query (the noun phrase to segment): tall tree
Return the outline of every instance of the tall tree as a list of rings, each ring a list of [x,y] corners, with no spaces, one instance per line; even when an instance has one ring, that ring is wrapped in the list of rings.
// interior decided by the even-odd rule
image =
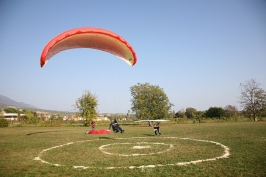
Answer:
[[[256,82],[256,80],[252,79],[248,81],[247,81],[244,83],[240,83],[240,87],[241,91],[240,101],[239,101],[245,112],[247,116],[251,117],[255,121],[257,121],[257,117],[261,115],[264,111],[266,108],[266,92],[260,87],[260,83]]]
[[[185,113],[188,119],[189,118],[194,118],[195,117],[195,113],[198,111],[194,108],[188,107],[187,109],[186,107],[186,112]]]
[[[85,127],[86,126],[88,126],[88,123],[92,121],[97,115],[97,109],[96,111],[98,104],[98,100],[97,96],[93,94],[88,91],[84,91],[83,95],[81,97],[76,100],[76,104],[75,105],[76,109],[78,110],[77,115],[83,118]]]
[[[173,104],[169,102],[168,96],[164,93],[163,89],[158,86],[152,85],[148,83],[142,84],[138,83],[138,84],[131,87],[130,87],[132,99],[131,98],[132,105],[131,103],[132,107],[131,108],[133,112],[135,112],[137,118],[140,119],[159,119],[167,117],[170,110],[173,105]]]
[[[238,110],[236,106],[228,105],[224,107],[225,115],[227,117],[237,116],[238,114]]]
[[[215,118],[221,118],[224,114],[224,109],[220,107],[210,107],[206,112],[206,117]]]

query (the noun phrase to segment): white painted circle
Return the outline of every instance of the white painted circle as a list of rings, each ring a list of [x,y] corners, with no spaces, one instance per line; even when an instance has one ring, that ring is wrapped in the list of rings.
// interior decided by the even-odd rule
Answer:
[[[100,150],[101,151],[106,154],[111,155],[122,156],[126,157],[127,156],[138,156],[149,155],[160,154],[166,152],[170,150],[174,147],[172,144],[158,143],[139,142],[135,142],[137,143],[114,143],[100,146],[99,148]],[[127,154],[115,153],[111,153],[104,149],[107,147],[114,145],[124,145],[122,144],[126,145],[125,144],[129,145],[130,144],[138,144],[138,146],[132,146],[132,149],[143,149],[150,148],[150,145],[157,145],[168,146],[170,147],[162,151],[146,153],[138,154]]]
[[[226,146],[218,142],[205,140],[196,139],[188,138],[168,137],[162,137],[160,138],[177,139],[186,140],[202,142],[215,144],[216,145],[221,147],[225,150],[224,151],[223,155],[216,157],[205,159],[188,161],[186,162],[180,162],[168,164],[153,164],[149,165],[133,166],[110,167],[105,167],[101,169],[118,169],[127,168],[131,169],[138,168],[151,168],[169,166],[182,166],[191,164],[195,164],[203,162],[212,161],[219,160],[217,159],[227,158],[230,156],[229,147]],[[43,153],[49,151],[53,149],[62,147],[76,143],[81,142],[96,141],[94,140],[86,140],[82,141],[72,142],[52,147],[44,150],[40,152],[38,156],[33,159],[38,161],[42,161],[40,162],[44,163],[56,166],[66,166],[64,165],[58,164],[54,164],[47,161],[41,159],[42,152]],[[101,167],[85,166],[73,166],[73,168],[79,168],[83,169],[92,168],[99,168]],[[116,138],[120,140],[123,139],[146,139],[149,137],[133,137],[131,138]],[[99,147],[99,149],[102,147],[103,148],[112,144],[107,144],[109,145],[105,145]],[[168,148],[170,151],[171,147],[171,144],[167,144],[165,145],[169,145],[170,148]],[[166,151],[162,151],[161,153],[168,151],[169,150],[164,150]],[[144,148],[146,146],[140,146],[139,147]],[[139,146],[132,146],[134,147],[138,147]],[[153,143],[148,143],[150,144],[149,146]],[[147,155],[151,155],[153,154],[149,154]]]
[[[134,146],[131,148],[136,149],[143,149],[150,148],[150,146]]]

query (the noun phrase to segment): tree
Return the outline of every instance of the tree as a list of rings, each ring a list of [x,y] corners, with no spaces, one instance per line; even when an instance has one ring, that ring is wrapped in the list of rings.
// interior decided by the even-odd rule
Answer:
[[[88,122],[91,122],[97,115],[97,109],[96,111],[98,104],[98,100],[97,96],[96,96],[88,91],[84,91],[83,95],[81,97],[76,100],[76,104],[75,105],[76,109],[78,110],[77,115],[83,118],[84,124],[84,126],[88,126]]]
[[[198,120],[199,123],[201,123],[202,118],[205,117],[206,112],[204,111],[197,111],[193,114],[196,116],[194,116],[196,120]]]
[[[175,115],[175,118],[185,118],[186,116],[184,109],[180,109]]]
[[[164,93],[163,89],[158,86],[151,85],[148,83],[142,84],[138,83],[138,84],[131,87],[130,87],[132,99],[131,100],[132,104],[131,110],[135,113],[137,118],[140,119],[160,119],[168,116],[168,114],[173,104],[169,102],[168,96]]]
[[[30,124],[36,124],[38,121],[38,117],[36,116],[35,115],[33,111],[29,110],[23,110],[24,115],[22,119],[22,122]]]
[[[188,107],[187,109],[186,107],[186,112],[185,113],[188,119],[189,118],[194,118],[195,116],[195,114],[197,110],[194,108]]]
[[[228,105],[224,107],[224,115],[227,117],[237,116],[238,114],[238,110],[236,106]]]
[[[0,119],[3,118],[4,118],[3,112],[0,108]]]
[[[220,118],[224,115],[224,109],[220,107],[210,107],[206,112],[206,117],[215,118],[213,117]]]
[[[254,121],[257,121],[257,116],[261,116],[265,110],[266,108],[266,93],[261,87],[260,89],[260,84],[253,79],[249,80],[244,83],[240,83],[240,87],[241,91],[240,101],[239,101],[241,105],[244,109],[245,114],[249,117],[253,118]]]
[[[18,113],[18,110],[15,108],[6,108],[3,110],[7,113]]]

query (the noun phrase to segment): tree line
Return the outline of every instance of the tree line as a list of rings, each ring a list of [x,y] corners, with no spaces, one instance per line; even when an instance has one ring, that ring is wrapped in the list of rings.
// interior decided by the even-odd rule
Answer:
[[[194,108],[189,107],[184,110],[179,110],[176,114],[175,111],[171,111],[171,109],[174,105],[169,99],[163,89],[156,85],[152,85],[148,83],[143,83],[145,84],[138,83],[130,88],[131,96],[131,111],[135,114],[135,118],[139,120],[147,119],[152,120],[152,119],[175,118],[193,118],[200,119],[205,117],[222,119],[236,117],[240,116],[240,114],[252,119],[255,121],[261,117],[266,117],[266,93],[260,86],[260,84],[253,79],[240,84],[240,88],[241,92],[240,95],[239,102],[243,109],[239,111],[236,106],[228,105],[224,108],[220,107],[211,107],[205,111],[198,111]],[[83,117],[85,124],[94,119],[97,114],[98,98],[96,95],[86,90],[81,97],[77,100],[75,105],[77,112],[77,116]]]
[[[259,83],[256,80],[252,79],[239,84],[240,92],[239,102],[242,107],[242,110],[238,110],[236,106],[228,105],[223,108],[221,107],[211,107],[207,110],[203,111],[199,111],[194,108],[190,107],[182,109],[176,112],[171,109],[174,105],[169,99],[163,89],[156,85],[152,85],[148,83],[143,84],[139,83],[130,87],[131,97],[131,110],[134,115],[134,119],[140,120],[147,119],[151,120],[155,119],[174,118],[179,118],[198,119],[199,121],[203,118],[215,118],[219,119],[236,118],[240,116],[244,116],[253,120],[256,121],[262,117],[266,117],[266,92],[261,88]],[[84,91],[83,95],[76,100],[76,104],[74,106],[76,110],[76,116],[83,118],[84,124],[86,127],[98,114],[97,110],[98,102],[98,96],[97,96],[89,91]],[[3,110],[7,113],[18,113],[19,121],[24,123],[35,124],[41,121],[36,112],[29,110],[20,110],[13,108],[7,108]],[[59,115],[52,115],[49,120],[63,120],[63,117]],[[129,109],[126,118],[132,118],[132,114],[129,114],[130,110]]]
[[[240,116],[240,113],[236,107],[237,106],[228,105],[227,106],[223,108],[221,107],[210,107],[208,110],[204,111],[198,111],[194,108],[188,107],[190,108],[186,108],[186,110],[179,110],[178,112],[174,114],[174,118],[194,118],[198,119],[205,118],[215,118],[219,119],[230,118],[235,118]]]

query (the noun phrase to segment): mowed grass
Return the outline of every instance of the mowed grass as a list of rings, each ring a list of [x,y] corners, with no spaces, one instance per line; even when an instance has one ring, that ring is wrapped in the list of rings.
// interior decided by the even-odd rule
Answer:
[[[160,124],[161,128],[162,136],[155,136],[152,128],[145,125],[121,125],[125,131],[123,134],[117,133],[112,133],[108,135],[87,135],[84,133],[91,128],[81,127],[13,127],[0,129],[0,176],[6,177],[11,176],[21,176],[25,177],[36,176],[88,176],[92,177],[129,176],[217,176],[266,176],[266,122],[240,122],[238,123],[217,123],[195,124]],[[229,148],[230,156],[227,158],[223,158],[207,161],[203,161],[206,159],[212,159],[221,156],[225,153],[225,149],[220,145],[211,142],[220,143]],[[196,161],[197,160],[204,160],[195,164],[179,165],[186,162]],[[108,128],[108,125],[99,127],[96,129]],[[42,160],[35,160],[37,156]],[[198,141],[198,140],[205,140],[208,142]]]

